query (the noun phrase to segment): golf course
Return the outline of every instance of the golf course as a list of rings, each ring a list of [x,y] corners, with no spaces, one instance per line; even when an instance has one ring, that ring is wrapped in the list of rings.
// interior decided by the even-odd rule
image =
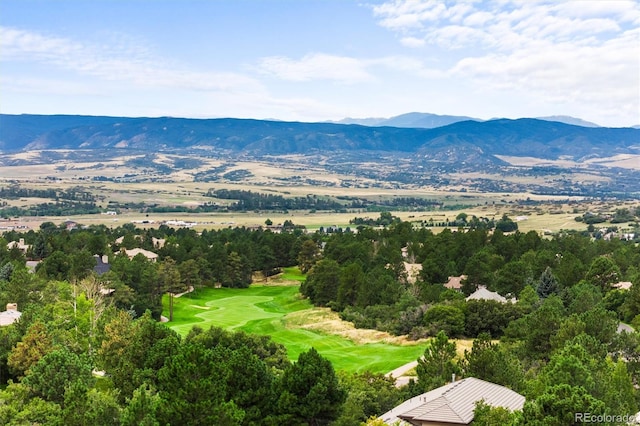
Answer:
[[[290,279],[287,284],[254,284],[245,289],[219,288],[205,288],[174,298],[173,319],[169,326],[184,337],[195,324],[204,329],[215,326],[231,330],[270,336],[274,341],[285,345],[290,360],[296,360],[299,354],[313,347],[322,355],[331,361],[336,369],[353,372],[366,370],[377,373],[386,373],[402,365],[415,360],[424,353],[425,346],[374,331],[353,329],[351,324],[340,321],[335,314],[324,308],[315,308],[299,294],[299,285],[292,285]],[[294,270],[284,271],[295,280],[300,277]],[[166,295],[164,305],[167,316],[168,299]]]

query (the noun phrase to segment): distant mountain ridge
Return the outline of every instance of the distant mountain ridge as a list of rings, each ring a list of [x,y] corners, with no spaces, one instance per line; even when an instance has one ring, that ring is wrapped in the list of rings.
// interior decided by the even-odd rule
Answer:
[[[7,152],[54,149],[130,149],[155,151],[203,148],[255,156],[320,153],[335,155],[339,152],[395,152],[411,154],[424,160],[468,163],[501,162],[497,156],[513,156],[582,161],[588,158],[602,158],[622,154],[640,154],[640,130],[629,128],[591,128],[535,119],[475,121],[467,120],[435,128],[374,127],[351,124],[290,122],[227,118],[215,119],[97,117],[87,116],[2,115],[0,117],[0,150]]]
[[[358,119],[348,118],[335,122],[341,124],[356,124],[380,127],[385,126],[407,128],[426,128],[430,129],[444,126],[458,122],[471,120],[474,121],[484,121],[480,119],[464,116],[439,115],[435,114],[414,112],[404,114],[388,118],[370,118]]]
[[[553,121],[573,125],[585,127],[602,127],[595,123],[569,116],[560,115],[560,116],[537,117],[537,119],[547,121]]]
[[[358,124],[368,126],[387,126],[409,128],[436,128],[463,121],[492,121],[465,116],[440,115],[436,114],[415,112],[411,112],[389,118],[347,118],[333,122],[341,124]],[[558,116],[536,117],[536,119],[547,121],[559,122],[572,125],[586,127],[601,127],[598,124],[570,116],[556,115]]]

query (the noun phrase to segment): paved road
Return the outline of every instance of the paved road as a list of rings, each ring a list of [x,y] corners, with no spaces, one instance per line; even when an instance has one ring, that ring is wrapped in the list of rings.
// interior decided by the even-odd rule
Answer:
[[[410,380],[412,379],[416,380],[418,378],[414,376],[402,376],[407,372],[414,368],[418,365],[418,361],[412,361],[395,369],[391,371],[384,376],[389,377],[396,379],[396,387],[401,387],[409,383]]]

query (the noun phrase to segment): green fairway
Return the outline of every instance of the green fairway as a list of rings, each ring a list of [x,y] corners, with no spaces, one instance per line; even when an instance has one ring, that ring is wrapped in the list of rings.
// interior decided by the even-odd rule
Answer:
[[[297,327],[287,327],[286,316],[291,313],[314,309],[307,300],[300,298],[298,286],[254,285],[247,289],[201,289],[195,294],[188,294],[174,300],[174,320],[169,326],[184,337],[195,324],[205,329],[213,325],[232,330],[242,330],[246,332],[270,336],[273,340],[286,346],[290,360],[296,360],[299,354],[314,346],[320,353],[331,361],[336,369],[350,371],[367,371],[385,373],[409,362],[416,360],[424,351],[424,345],[409,345],[405,346],[382,343],[359,344],[340,336]],[[167,316],[168,299],[164,298],[165,314]]]

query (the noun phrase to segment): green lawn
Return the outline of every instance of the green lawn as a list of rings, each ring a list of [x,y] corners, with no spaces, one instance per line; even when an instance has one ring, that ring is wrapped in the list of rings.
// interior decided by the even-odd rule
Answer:
[[[286,346],[290,360],[296,360],[299,354],[314,346],[320,353],[331,361],[336,369],[350,371],[367,371],[385,373],[418,358],[424,351],[424,346],[404,346],[381,343],[367,344],[357,344],[343,337],[300,328],[287,328],[285,317],[290,313],[313,308],[309,302],[300,297],[298,286],[254,285],[247,289],[200,289],[196,294],[190,294],[174,299],[174,320],[169,326],[181,335],[186,335],[194,324],[206,329],[212,325],[218,326],[231,330],[244,330],[245,332],[271,336],[273,340]],[[165,309],[164,315],[168,316],[168,301],[165,297],[164,303]],[[296,275],[295,271],[285,271],[285,273]]]
[[[306,279],[306,275],[302,273],[298,267],[285,267],[281,276],[280,279],[284,280],[288,280],[301,282],[305,280]]]

